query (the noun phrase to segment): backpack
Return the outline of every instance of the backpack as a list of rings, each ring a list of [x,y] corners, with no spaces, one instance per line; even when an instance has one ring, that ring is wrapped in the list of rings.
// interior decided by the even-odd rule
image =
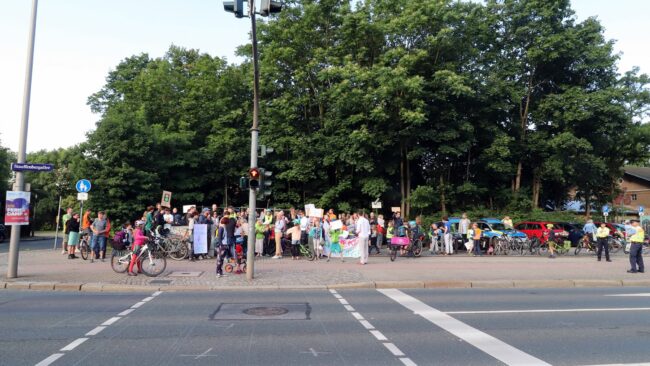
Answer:
[[[126,245],[127,237],[126,232],[123,230],[119,230],[121,231],[116,232],[113,238],[112,246],[114,250],[122,250],[126,249]]]

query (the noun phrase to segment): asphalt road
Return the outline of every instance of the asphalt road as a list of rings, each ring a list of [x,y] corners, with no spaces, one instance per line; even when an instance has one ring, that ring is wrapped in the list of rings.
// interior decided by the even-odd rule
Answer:
[[[22,240],[20,243],[20,251],[26,251],[37,250],[52,249],[54,244],[54,235],[50,238],[44,239],[38,239]],[[9,247],[9,237],[0,244],[0,254],[8,253]],[[62,238],[60,236],[59,238],[57,247],[60,252],[61,248]]]
[[[0,365],[338,365],[597,365],[650,363],[650,294],[647,289],[606,288],[602,289],[551,289],[357,290],[328,290],[186,293],[85,293],[0,291]]]

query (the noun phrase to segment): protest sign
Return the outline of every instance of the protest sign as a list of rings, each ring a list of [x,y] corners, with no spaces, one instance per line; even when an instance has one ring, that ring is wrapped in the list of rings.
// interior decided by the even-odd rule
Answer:
[[[333,230],[342,229],[343,225],[343,222],[340,220],[335,220],[330,223],[330,230]]]
[[[193,244],[194,254],[207,254],[208,250],[207,249],[207,242],[208,238],[207,225],[205,224],[195,224],[194,227],[193,240],[194,238]]]

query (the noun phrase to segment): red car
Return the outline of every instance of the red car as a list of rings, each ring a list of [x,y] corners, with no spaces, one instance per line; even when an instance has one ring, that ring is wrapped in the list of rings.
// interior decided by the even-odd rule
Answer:
[[[542,242],[546,240],[546,236],[542,234],[547,231],[548,231],[547,226],[549,224],[553,224],[552,222],[536,221],[527,221],[515,224],[515,229],[522,232],[526,234],[529,239],[536,238],[540,239]],[[568,233],[562,229],[554,225],[553,231],[560,236],[568,237]]]

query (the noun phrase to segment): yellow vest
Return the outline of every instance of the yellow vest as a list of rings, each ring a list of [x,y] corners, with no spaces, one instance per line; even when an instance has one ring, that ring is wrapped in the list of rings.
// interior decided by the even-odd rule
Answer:
[[[639,226],[634,228],[636,229],[636,233],[631,236],[630,239],[633,242],[638,243],[642,243],[644,240],[645,234],[643,229]]]

